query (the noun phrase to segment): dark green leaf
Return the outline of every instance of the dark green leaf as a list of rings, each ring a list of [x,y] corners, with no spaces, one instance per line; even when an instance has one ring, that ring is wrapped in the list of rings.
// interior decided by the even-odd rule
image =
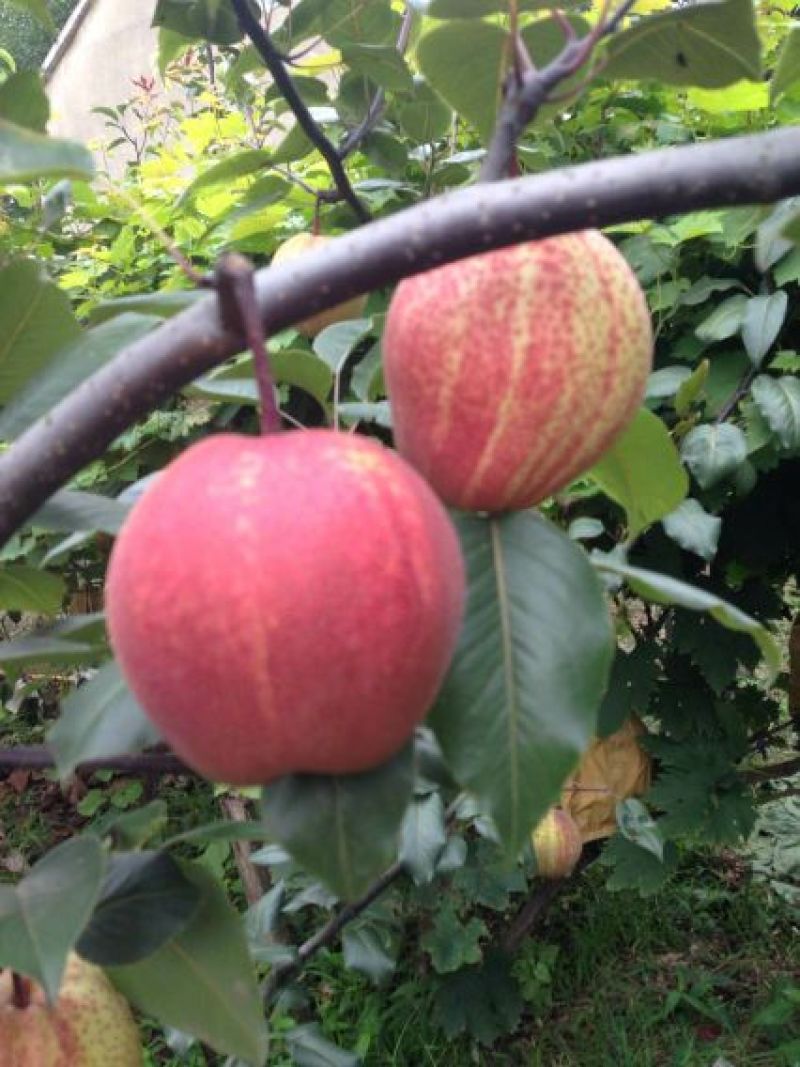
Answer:
[[[80,327],[71,311],[68,297],[45,276],[41,266],[33,260],[18,260],[0,269],[0,404],[7,404],[19,389],[47,364],[62,347],[80,335]]]
[[[683,366],[671,366],[654,371],[649,377],[646,392],[646,399],[664,399],[675,395],[680,387],[691,375],[690,368]]]
[[[104,615],[99,614],[72,617],[61,621],[36,635],[26,635],[0,642],[0,663],[7,666],[32,664],[42,662],[57,664],[73,664],[94,663],[105,656],[108,650],[105,634]]]
[[[285,886],[283,881],[278,881],[255,903],[249,908],[245,916],[245,932],[250,953],[255,962],[267,962],[276,944],[274,933],[278,923],[285,896]]]
[[[90,153],[84,146],[70,141],[53,138],[0,119],[0,185],[51,177],[91,178],[94,170],[94,164]]]
[[[646,715],[651,697],[658,683],[659,666],[657,661],[658,649],[654,643],[639,643],[629,654],[619,649],[614,659],[609,686],[600,709],[597,733],[599,737],[607,737],[619,730],[632,714]]]
[[[657,893],[663,886],[677,865],[678,855],[674,845],[668,842],[665,847],[663,862],[655,855],[619,834],[615,834],[606,844],[600,861],[613,869],[605,885],[610,891],[635,890],[644,897]]]
[[[730,85],[742,79],[758,80],[761,75],[760,44],[755,24],[755,13],[751,0],[721,0],[721,2],[695,3],[640,19],[631,27],[611,37],[608,47],[608,63],[603,72],[604,77],[656,80],[669,84],[713,89]]]
[[[100,892],[107,860],[98,838],[87,835],[70,839],[48,852],[16,886],[0,886],[0,967],[9,967],[41,983],[51,1001],[56,997],[68,955],[91,914]]]
[[[421,941],[421,946],[429,955],[435,971],[440,974],[448,973],[460,970],[464,966],[480,962],[482,958],[480,941],[488,935],[488,930],[483,921],[474,916],[462,923],[457,914],[452,900],[445,900],[435,914],[432,928],[425,933]]]
[[[103,967],[125,965],[135,963],[153,954],[185,929],[198,911],[201,901],[201,892],[185,875],[176,861],[166,852],[146,851],[113,854],[110,858],[101,894],[90,921],[77,944],[78,951],[85,958]]]
[[[702,393],[709,375],[710,365],[708,359],[703,359],[691,374],[680,386],[676,394],[674,406],[676,414],[683,418],[687,414]]]
[[[476,18],[491,14],[508,12],[508,0],[433,0],[426,14],[434,18]],[[518,0],[518,8],[519,12],[537,10],[548,6],[547,0]]]
[[[327,0],[320,7],[318,16],[320,31],[327,42],[336,48],[344,49],[355,44],[395,44],[398,22],[391,9],[390,0]]]
[[[499,1038],[513,1031],[519,1023],[523,1005],[518,987],[512,976],[507,956],[494,952],[481,966],[465,969],[447,978],[440,987],[436,996],[436,1015],[447,1036],[452,1038],[461,1033],[466,1033],[485,1045],[492,1045]]]
[[[98,832],[111,838],[115,848],[122,849],[136,849],[140,848],[165,829],[168,819],[168,810],[166,801],[159,799],[150,802],[142,807],[122,814],[113,813]]]
[[[35,514],[29,521],[31,525],[58,532],[102,531],[115,536],[119,532],[129,513],[130,507],[115,499],[87,492],[74,490],[59,490]]]
[[[104,665],[92,679],[77,688],[64,702],[60,718],[48,732],[48,741],[54,753],[59,775],[62,779],[68,777],[79,763],[95,758],[137,752],[159,740],[158,735],[126,685],[116,663],[112,661]]]
[[[705,424],[694,428],[687,434],[682,443],[681,452],[684,460],[701,488],[707,489],[733,474],[747,457],[747,443],[743,432],[735,424],[723,422],[719,424]]]
[[[592,561],[598,570],[616,575],[624,579],[636,593],[657,603],[678,605],[692,611],[706,612],[723,626],[734,631],[748,634],[758,647],[773,679],[780,666],[781,652],[772,635],[758,622],[737,608],[710,592],[690,585],[669,576],[625,564],[606,556],[594,556]]]
[[[12,564],[0,567],[0,610],[32,612],[45,615],[53,615],[61,610],[66,591],[63,576],[21,564]]]
[[[684,498],[688,492],[689,482],[678,453],[664,424],[655,414],[643,408],[638,413],[635,419],[589,472],[589,476],[600,485],[604,492],[623,507],[627,515],[629,537],[636,537],[648,526],[671,512]]]
[[[387,763],[369,772],[345,776],[291,775],[271,783],[263,790],[263,819],[270,837],[278,842],[309,872],[320,879],[342,899],[353,900],[391,863],[396,854],[401,824],[411,793],[413,777],[412,745]]]
[[[236,1056],[256,1064],[263,1064],[266,1055],[267,1036],[261,1001],[240,918],[213,877],[197,865],[183,864],[183,873],[202,896],[198,912],[185,930],[154,955],[141,962],[112,970],[111,976],[124,995],[142,1011],[163,1023],[194,1035],[221,1053]]]
[[[800,378],[793,376],[771,377],[767,375],[760,375],[754,381],[752,387],[752,395],[759,410],[783,447],[792,450],[800,448]]]
[[[594,735],[598,708],[608,680],[613,651],[612,632],[605,600],[583,550],[544,519],[528,512],[495,519],[462,516],[457,519],[470,581],[467,612],[456,657],[430,720],[455,779],[480,798],[497,824],[506,848],[515,854],[558,795],[561,785]]]
[[[237,43],[243,35],[233,8],[220,0],[158,0],[153,18],[153,26],[169,30],[186,38],[205,40],[217,45],[229,45]],[[250,0],[253,13],[258,16],[258,8]]]
[[[342,48],[342,59],[349,68],[367,77],[375,84],[387,90],[411,92],[414,85],[412,75],[402,56],[394,45],[361,44]]]

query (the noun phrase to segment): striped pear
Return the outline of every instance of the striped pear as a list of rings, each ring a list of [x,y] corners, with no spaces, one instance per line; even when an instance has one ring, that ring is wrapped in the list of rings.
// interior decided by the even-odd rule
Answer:
[[[652,359],[652,327],[644,295],[631,268],[616,247],[600,232],[590,230],[522,244],[470,257],[406,279],[398,286],[390,304],[383,341],[386,384],[392,408],[396,446],[451,507],[498,513],[533,506],[562,488],[594,464],[624,430],[642,402]]]

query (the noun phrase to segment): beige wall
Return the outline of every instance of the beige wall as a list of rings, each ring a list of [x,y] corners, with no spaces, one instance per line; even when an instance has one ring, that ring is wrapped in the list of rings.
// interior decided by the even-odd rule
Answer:
[[[105,127],[103,117],[92,113],[92,107],[116,105],[131,98],[136,91],[130,79],[156,73],[157,31],[149,28],[157,0],[83,0],[44,65],[52,116],[49,128],[51,133],[82,141],[109,140],[112,135]]]

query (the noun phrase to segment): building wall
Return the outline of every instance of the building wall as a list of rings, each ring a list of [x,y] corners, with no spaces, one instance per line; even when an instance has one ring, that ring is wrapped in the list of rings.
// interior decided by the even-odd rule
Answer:
[[[94,107],[115,105],[131,98],[136,92],[131,79],[156,74],[157,32],[150,27],[157,0],[82,0],[44,64],[52,117],[49,127],[50,133],[86,142],[111,139],[102,115],[91,114]]]

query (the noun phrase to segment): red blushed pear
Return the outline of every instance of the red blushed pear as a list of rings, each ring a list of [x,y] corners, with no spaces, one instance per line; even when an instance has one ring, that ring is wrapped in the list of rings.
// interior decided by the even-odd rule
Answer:
[[[652,362],[652,327],[645,299],[634,273],[612,243],[597,231],[583,231],[477,255],[405,280],[398,286],[389,308],[383,342],[385,372],[398,450],[419,470],[446,503],[457,508],[499,512],[536,505],[590,467],[625,429],[641,404]]]
[[[239,784],[260,784],[290,772],[345,773],[367,770],[397,753],[429,710],[452,657],[462,615],[465,582],[458,538],[445,511],[426,483],[395,452],[356,435],[317,430],[255,438],[224,434],[197,443],[167,468],[134,508],[115,545],[108,570],[107,605],[110,640],[129,685],[166,740],[187,763],[210,779]]]
[[[24,977],[15,977],[10,970],[0,971],[0,1067],[143,1067],[143,1052],[137,1027],[127,1003],[113,987],[101,969],[72,954],[69,958],[57,1001],[50,1006],[41,987]]]

